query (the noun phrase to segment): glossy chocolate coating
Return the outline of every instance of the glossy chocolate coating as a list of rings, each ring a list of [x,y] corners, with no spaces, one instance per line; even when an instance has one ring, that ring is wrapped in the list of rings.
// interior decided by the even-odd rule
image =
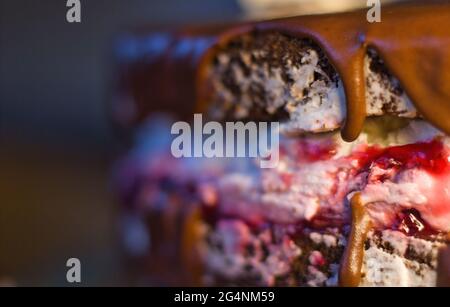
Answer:
[[[361,272],[364,255],[364,246],[368,233],[372,229],[371,219],[365,208],[364,203],[363,205],[359,192],[351,198],[352,220],[352,227],[344,253],[339,274],[339,285],[346,287],[357,287],[361,281]]]

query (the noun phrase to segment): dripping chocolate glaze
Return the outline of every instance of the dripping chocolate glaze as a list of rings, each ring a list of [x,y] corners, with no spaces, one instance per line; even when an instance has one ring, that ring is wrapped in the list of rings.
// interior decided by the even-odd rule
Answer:
[[[358,287],[361,281],[361,274],[364,252],[364,246],[368,233],[372,227],[371,219],[364,205],[361,200],[360,194],[356,193],[351,199],[352,225],[346,248],[341,262],[339,277],[339,285],[346,287]]]
[[[278,31],[294,37],[312,39],[321,47],[335,67],[341,78],[345,89],[347,109],[346,119],[341,131],[343,139],[347,141],[354,141],[361,131],[366,116],[364,58],[368,47],[376,49],[390,71],[399,81],[421,115],[435,126],[450,135],[450,1],[423,4],[406,4],[382,7],[382,19],[380,23],[369,23],[366,18],[367,10],[336,14],[295,17],[267,22],[246,24],[231,29],[216,38],[216,42],[203,56],[197,74],[197,102],[201,111],[206,110],[210,90],[207,85],[207,68],[219,47],[223,47],[231,40],[240,35],[254,31]]]

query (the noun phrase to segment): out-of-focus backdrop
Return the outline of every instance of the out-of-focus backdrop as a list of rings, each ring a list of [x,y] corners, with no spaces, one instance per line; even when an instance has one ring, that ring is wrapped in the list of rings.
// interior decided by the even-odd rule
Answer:
[[[81,0],[82,23],[66,23],[66,0],[1,0],[0,5],[0,285],[66,285],[66,260],[75,257],[81,259],[83,285],[129,285],[127,270],[123,267],[117,227],[118,205],[110,189],[111,163],[124,147],[108,120],[107,105],[110,98],[114,68],[111,55],[113,36],[122,29],[142,25],[167,25],[235,20],[250,16],[256,18],[290,15],[294,12],[311,13],[346,9],[365,5],[366,1],[260,0],[189,0],[169,0],[159,1],[137,0]]]

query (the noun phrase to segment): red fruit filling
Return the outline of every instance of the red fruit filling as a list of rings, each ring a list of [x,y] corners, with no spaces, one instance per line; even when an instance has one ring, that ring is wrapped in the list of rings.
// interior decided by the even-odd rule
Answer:
[[[424,170],[436,177],[443,177],[436,179],[444,182],[446,187],[450,172],[448,156],[443,143],[437,139],[432,141],[384,148],[376,146],[368,146],[361,150],[355,150],[348,158],[359,161],[356,173],[368,171],[375,167],[390,171],[386,174],[394,176],[400,171],[414,168]],[[331,159],[336,153],[336,146],[332,140],[323,140],[316,142],[305,140],[300,140],[294,149],[299,160],[312,163]],[[409,209],[400,212],[392,228],[411,236],[425,236],[440,233],[427,223],[416,209]],[[304,221],[292,226],[301,231],[304,227],[317,229],[329,227],[344,227],[348,226],[347,218],[337,216],[332,217],[321,214],[309,221]],[[219,212],[216,205],[203,208],[206,220],[213,224],[219,220],[230,218],[243,218],[249,226],[257,229],[272,224],[257,217],[248,216],[244,217],[225,215]],[[433,199],[432,210],[438,210],[448,211],[447,196]],[[293,177],[291,173],[279,173],[281,180],[289,187],[292,183]],[[381,178],[374,176],[368,178],[370,183],[382,182],[391,178]],[[287,154],[286,148],[280,147],[280,155]],[[442,198],[442,206],[435,204],[436,200]]]
[[[449,164],[444,150],[444,146],[442,142],[438,140],[432,140],[434,141],[382,148],[375,146],[368,147],[364,152],[358,152],[354,154],[358,160],[363,169],[367,169],[374,165],[384,169],[387,169],[392,167],[401,168],[419,168],[424,169],[436,175],[447,173],[449,170]]]
[[[397,230],[402,232],[407,235],[414,236],[426,236],[435,235],[439,233],[434,229],[422,219],[421,214],[417,210],[413,209],[409,209],[403,211],[399,216],[397,221],[393,226],[393,230]]]

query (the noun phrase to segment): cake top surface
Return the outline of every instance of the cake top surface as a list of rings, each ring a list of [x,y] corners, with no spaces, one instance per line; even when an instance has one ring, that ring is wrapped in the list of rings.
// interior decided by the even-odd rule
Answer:
[[[198,69],[197,88],[198,102],[203,110],[208,101],[206,97],[208,88],[204,86],[207,77],[206,70],[216,52],[234,38],[253,31],[277,31],[294,37],[310,39],[319,45],[336,69],[342,80],[345,92],[347,108],[346,119],[341,131],[344,139],[350,141],[355,140],[361,131],[366,115],[364,58],[369,48],[375,49],[383,60],[391,73],[395,76],[422,116],[447,134],[450,134],[450,123],[448,119],[450,114],[450,4],[447,0],[422,4],[404,4],[382,7],[382,21],[378,23],[368,23],[365,10],[337,14],[302,16],[262,22],[249,23],[233,27],[221,33],[203,55]]]
[[[193,105],[197,102],[198,110],[205,111],[210,103],[211,89],[207,86],[208,69],[214,56],[228,44],[240,36],[258,31],[263,32],[277,32],[291,37],[308,39],[318,45],[341,78],[345,96],[346,109],[343,113],[342,135],[346,141],[355,140],[359,134],[366,116],[371,114],[367,107],[367,88],[364,65],[368,50],[374,50],[389,71],[396,79],[417,112],[432,124],[444,132],[450,134],[450,18],[450,1],[429,1],[421,4],[409,4],[387,5],[382,7],[381,22],[369,23],[366,18],[367,10],[321,15],[302,16],[258,22],[242,22],[215,26],[185,27],[179,30],[150,32],[146,30],[126,34],[116,50],[122,67],[120,96],[126,95],[126,99],[122,99],[113,106],[115,121],[126,126],[133,125],[145,119],[148,114],[154,111],[182,111],[186,120],[194,111]]]

